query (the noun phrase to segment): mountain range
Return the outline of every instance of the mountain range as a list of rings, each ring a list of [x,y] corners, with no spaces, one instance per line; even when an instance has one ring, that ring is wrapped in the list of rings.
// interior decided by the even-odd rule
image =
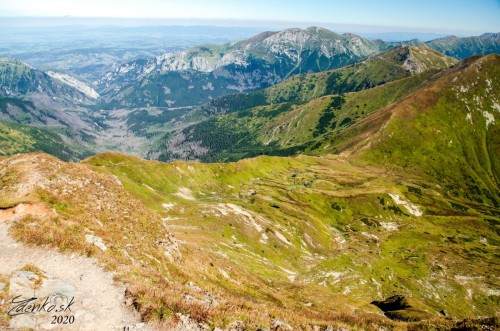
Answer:
[[[159,159],[163,160],[184,158],[208,161],[234,160],[264,153],[292,154],[305,151],[308,147],[316,144],[323,134],[337,132],[347,125],[351,125],[371,112],[398,99],[411,91],[440,70],[457,63],[455,59],[443,55],[425,46],[414,47],[404,46],[383,53],[361,62],[334,70],[315,74],[299,75],[269,88],[250,93],[236,94],[220,98],[201,107],[200,112],[207,117],[223,114],[189,127],[168,139],[165,150],[169,155],[160,152]],[[382,95],[373,95],[373,92],[360,92],[384,85],[375,91]],[[349,108],[342,108],[348,97]],[[192,154],[186,154],[185,149],[193,150]],[[393,81],[399,81],[394,84],[388,84]]]
[[[370,40],[348,33],[341,35],[322,28],[312,27],[307,29],[289,29],[278,32],[266,32],[246,40],[220,45],[198,46],[182,52],[165,54],[149,60],[139,60],[123,65],[96,82],[98,91],[103,93],[104,108],[157,107],[181,107],[198,105],[223,95],[271,86],[295,74],[324,71],[348,65],[405,43],[390,43],[379,40]],[[498,52],[500,48],[500,40],[497,34],[484,34],[477,37],[448,37],[430,41],[424,44],[445,54],[461,60],[475,54],[488,54]],[[425,45],[417,39],[407,43],[411,45]]]
[[[56,154],[64,159],[77,159],[96,152],[117,149],[136,155],[167,160],[175,157],[197,159],[197,152],[188,155],[169,141],[173,137],[182,137],[178,142],[187,140],[185,129],[195,133],[197,127],[187,128],[216,114],[249,108],[242,99],[259,99],[263,91],[276,91],[302,77],[309,77],[308,86],[293,87],[302,89],[300,93],[291,92],[286,88],[277,94],[296,94],[295,100],[283,95],[263,103],[303,102],[324,95],[352,92],[376,86],[407,75],[403,71],[425,70],[424,58],[417,59],[417,68],[411,68],[414,59],[410,56],[406,62],[404,51],[400,56],[406,67],[391,68],[380,65],[385,60],[377,55],[399,48],[404,49],[407,44],[424,46],[421,42],[395,43],[372,41],[350,34],[339,35],[325,29],[312,27],[305,30],[290,29],[279,32],[266,32],[246,40],[220,45],[199,46],[182,52],[168,54],[147,60],[136,60],[106,75],[93,86],[64,72],[55,70],[43,72],[17,60],[2,59],[2,89],[0,95],[3,104],[0,120],[7,121],[2,125],[11,126],[11,122],[17,123],[19,129],[23,124],[23,136],[29,136],[32,124],[37,126],[38,135],[57,128],[54,133],[65,142],[64,153]],[[485,34],[478,37],[459,38],[455,37],[443,38],[425,43],[429,47],[445,47],[454,54],[465,55],[498,51],[498,34]],[[326,73],[315,76],[310,74],[357,63],[375,63],[377,58],[381,59],[376,67],[361,71],[368,73],[364,79],[362,73],[353,78],[344,78],[333,83],[336,74],[328,76],[331,80],[321,84],[321,79],[326,79]],[[21,144],[7,153],[33,150],[32,144]],[[284,80],[288,82],[276,90],[271,87]],[[261,90],[246,96],[246,90]],[[172,147],[168,152],[163,150],[165,145]],[[268,153],[270,148],[266,147],[261,151]],[[198,126],[211,125],[209,121]],[[212,157],[212,161],[225,158]],[[259,89],[269,85],[267,90]]]
[[[173,107],[197,105],[222,95],[270,86],[298,73],[316,72],[336,68],[350,64],[388,48],[390,44],[379,40],[371,41],[352,34],[339,35],[326,29],[313,27],[305,30],[299,29],[290,29],[278,32],[265,32],[246,40],[220,45],[198,46],[183,52],[167,54],[148,60],[139,60],[122,66],[107,74],[97,84],[98,88],[104,95],[105,107],[138,107],[142,106]]]
[[[426,42],[428,46],[438,51],[461,60],[477,54],[485,54],[498,53],[498,48],[500,44],[500,33],[486,33],[476,37],[461,37],[451,36],[440,38]]]

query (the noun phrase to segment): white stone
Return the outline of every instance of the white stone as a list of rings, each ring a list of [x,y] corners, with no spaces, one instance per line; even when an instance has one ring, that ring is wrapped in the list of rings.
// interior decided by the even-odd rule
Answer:
[[[103,251],[106,251],[107,249],[107,248],[102,239],[96,236],[90,235],[91,234],[86,234],[85,237],[87,242],[94,245]]]
[[[414,205],[407,201],[402,200],[402,199],[399,195],[393,194],[389,194],[389,196],[393,199],[395,203],[399,205],[403,205],[407,211],[411,214],[415,216],[422,216],[423,213],[422,212],[418,206]]]

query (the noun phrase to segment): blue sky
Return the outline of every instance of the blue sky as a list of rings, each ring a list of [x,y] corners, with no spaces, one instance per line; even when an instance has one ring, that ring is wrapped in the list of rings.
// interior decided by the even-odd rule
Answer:
[[[250,24],[273,23],[279,22],[283,25],[293,26],[295,22],[304,22],[328,27],[328,24],[372,26],[382,26],[394,31],[405,30],[446,33],[500,32],[500,0],[421,0],[417,1],[391,0],[254,0],[247,1],[227,0],[59,0],[22,0],[8,1],[1,0],[0,5],[0,16],[53,16],[118,17],[196,19],[214,20],[219,19],[226,21],[230,19],[246,22]]]

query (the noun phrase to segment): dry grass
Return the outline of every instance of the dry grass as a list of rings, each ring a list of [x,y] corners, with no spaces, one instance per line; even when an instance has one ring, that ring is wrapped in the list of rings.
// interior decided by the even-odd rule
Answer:
[[[68,225],[59,218],[55,217],[48,219],[35,217],[31,215],[27,215],[22,219],[11,226],[10,231],[17,239],[34,246],[50,246],[59,248],[62,251],[70,250],[79,252],[85,256],[90,256],[95,249],[87,244],[76,235],[82,230],[80,226],[76,225]]]
[[[444,331],[448,330],[461,331],[497,331],[500,327],[500,319],[497,317],[492,317],[490,318],[466,319],[462,320],[446,319],[441,318],[432,320],[415,323],[408,323],[407,328],[408,331]]]
[[[35,289],[39,289],[43,283],[44,279],[46,279],[47,278],[42,270],[41,270],[37,267],[31,264],[27,264],[20,269],[22,271],[27,271],[31,272],[35,274],[39,277],[35,283]]]
[[[7,328],[9,324],[9,318],[7,314],[7,313],[9,306],[8,299],[9,301],[9,278],[5,275],[0,274],[0,283],[4,283],[5,285],[4,289],[0,292],[0,329]]]

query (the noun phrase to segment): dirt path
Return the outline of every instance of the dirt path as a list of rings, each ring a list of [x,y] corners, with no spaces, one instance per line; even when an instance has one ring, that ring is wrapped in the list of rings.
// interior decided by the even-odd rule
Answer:
[[[21,205],[11,210],[2,210],[0,214],[0,273],[9,279],[9,310],[19,305],[12,304],[12,298],[20,295],[24,298],[36,297],[44,302],[45,297],[59,304],[69,305],[74,297],[73,304],[63,312],[55,312],[56,308],[50,312],[42,311],[35,314],[31,313],[18,315],[10,320],[10,326],[13,330],[23,327],[41,330],[152,330],[141,322],[138,315],[129,308],[125,306],[124,287],[114,282],[112,273],[106,272],[96,264],[95,260],[77,255],[66,255],[52,250],[35,247],[29,247],[14,240],[7,234],[10,223],[23,214],[50,214],[43,206],[29,205]],[[37,274],[29,271],[20,271],[25,265],[33,265],[43,272],[42,283],[36,281]],[[59,321],[74,322],[65,325],[57,324],[57,319],[52,316],[69,316],[61,317]]]

